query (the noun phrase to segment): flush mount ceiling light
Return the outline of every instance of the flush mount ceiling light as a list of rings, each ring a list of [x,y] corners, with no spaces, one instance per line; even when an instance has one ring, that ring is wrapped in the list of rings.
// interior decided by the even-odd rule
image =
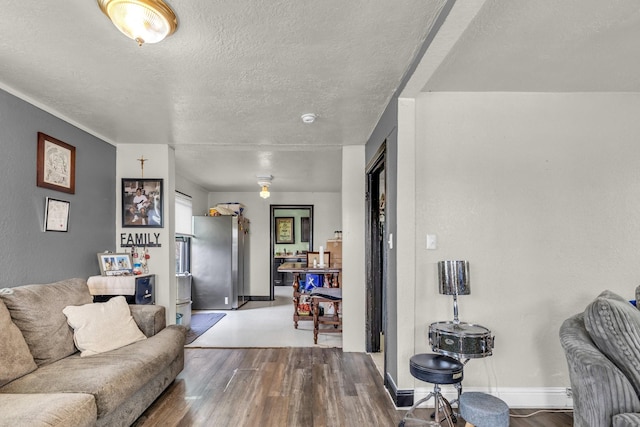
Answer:
[[[316,114],[310,113],[306,113],[301,116],[302,121],[306,124],[310,124],[314,122],[315,121],[317,117]]]
[[[144,43],[155,43],[159,42],[176,31],[177,27],[177,19],[175,14],[171,8],[161,0],[96,0],[101,9],[110,19],[115,26],[124,34],[128,37],[136,41],[140,46]]]
[[[270,187],[273,177],[272,175],[268,175],[266,176],[257,176],[258,180],[258,185],[262,186],[261,187],[261,192],[259,193],[261,198],[265,199],[270,197],[269,187]]]

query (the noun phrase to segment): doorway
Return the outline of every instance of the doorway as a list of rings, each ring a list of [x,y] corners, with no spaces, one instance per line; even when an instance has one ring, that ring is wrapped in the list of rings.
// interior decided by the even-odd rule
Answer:
[[[277,268],[281,262],[306,262],[306,252],[313,250],[313,205],[270,205],[270,258],[271,262],[270,301],[275,299],[275,286],[282,286],[291,285],[293,278],[291,273],[278,273]]]
[[[384,351],[384,333],[386,322],[386,298],[385,293],[386,283],[387,255],[385,242],[386,174],[386,141],[378,151],[367,168],[367,189],[366,193],[367,209],[367,220],[366,227],[367,233],[366,246],[367,256],[366,267],[367,271],[366,290],[366,351],[373,353]]]

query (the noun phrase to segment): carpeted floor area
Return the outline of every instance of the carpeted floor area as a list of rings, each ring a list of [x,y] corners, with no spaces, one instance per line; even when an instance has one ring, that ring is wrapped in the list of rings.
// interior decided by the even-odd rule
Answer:
[[[190,344],[201,335],[212,327],[226,315],[225,313],[194,313],[191,317],[190,329],[187,334],[186,340],[186,344]]]

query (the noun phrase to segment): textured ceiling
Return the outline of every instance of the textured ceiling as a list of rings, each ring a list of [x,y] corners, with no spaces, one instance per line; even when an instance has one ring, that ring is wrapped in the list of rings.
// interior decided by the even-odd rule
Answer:
[[[341,146],[365,143],[427,35],[444,1],[402,0],[386,1],[352,0],[295,1],[287,0],[252,1],[242,0],[195,1],[169,0],[180,22],[176,33],[159,44],[139,46],[118,32],[100,10],[95,0],[3,0],[0,16],[0,85],[112,143],[167,143],[175,147],[177,172],[212,191],[258,190],[256,175],[273,174],[273,191],[340,191]],[[316,124],[303,125],[300,115],[310,112],[317,114]]]
[[[488,0],[484,5],[425,86],[424,91],[505,91],[538,92],[640,92],[640,1],[634,0],[534,0]]]
[[[34,0],[2,0],[0,19],[0,87],[112,143],[167,143],[175,148],[177,172],[211,191],[257,191],[256,175],[273,174],[273,191],[340,191],[341,146],[364,144],[428,35],[431,42],[412,83],[419,91],[640,91],[640,3],[636,0],[484,0],[456,1],[441,28],[429,34],[446,0],[343,1],[327,0],[321,2],[280,0],[260,2],[243,0],[196,1],[170,0],[179,20],[178,32],[159,44],[139,47],[117,31],[92,0],[38,1]],[[319,118],[312,126],[301,123],[300,115],[315,112]]]

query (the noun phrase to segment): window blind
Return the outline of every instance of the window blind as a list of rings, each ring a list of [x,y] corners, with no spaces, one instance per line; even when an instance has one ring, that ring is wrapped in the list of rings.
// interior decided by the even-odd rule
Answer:
[[[177,192],[175,199],[175,234],[192,235],[192,201],[190,197]]]

